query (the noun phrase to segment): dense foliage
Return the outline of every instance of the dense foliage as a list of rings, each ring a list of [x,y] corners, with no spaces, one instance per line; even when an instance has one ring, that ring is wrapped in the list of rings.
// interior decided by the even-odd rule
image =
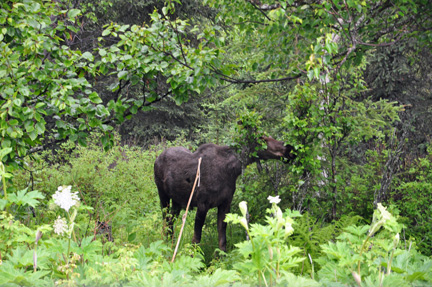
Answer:
[[[132,1],[128,0],[78,1],[9,0],[0,2],[0,178],[0,286],[94,285],[269,286],[427,286],[432,284],[432,229],[429,223],[432,216],[431,76],[432,4],[426,0],[376,1],[348,0],[298,0],[278,1],[236,0]],[[294,147],[295,160],[288,164],[275,160],[258,163],[245,168],[239,180],[228,220],[228,254],[217,250],[216,212],[209,212],[200,246],[191,245],[194,213],[189,214],[178,254],[174,262],[170,263],[175,243],[164,236],[160,207],[153,175],[153,162],[162,150],[171,146],[183,146],[192,150],[205,141],[229,145],[242,156],[255,156],[262,136],[272,136]],[[179,219],[174,227],[177,235],[181,223]]]

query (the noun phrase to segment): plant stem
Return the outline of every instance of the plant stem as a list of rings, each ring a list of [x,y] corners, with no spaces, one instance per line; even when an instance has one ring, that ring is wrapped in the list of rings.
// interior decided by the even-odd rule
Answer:
[[[6,181],[4,176],[2,176],[3,187],[4,193],[4,197],[7,201],[7,194],[6,185]]]
[[[387,265],[387,275],[389,275],[391,271],[391,266],[394,254],[395,249],[393,249],[392,252],[390,259]]]
[[[268,287],[268,285],[263,272],[261,270],[260,272],[264,280],[265,286]]]
[[[370,237],[370,234],[369,234],[363,243],[360,250],[359,256],[360,258],[358,264],[358,269],[357,267],[358,271],[357,269],[358,274],[360,277],[361,278],[360,270],[361,258],[362,254],[366,244],[368,241]]]
[[[6,171],[5,167],[1,161],[0,163],[0,167],[1,175],[3,186],[4,195],[4,199],[7,200],[7,191],[6,180],[5,175]],[[10,206],[6,205],[6,212],[9,212],[9,207]]]
[[[255,252],[255,249],[254,244],[252,238],[249,233],[249,231],[247,228],[246,231],[250,241],[251,241],[252,247],[253,252]]]

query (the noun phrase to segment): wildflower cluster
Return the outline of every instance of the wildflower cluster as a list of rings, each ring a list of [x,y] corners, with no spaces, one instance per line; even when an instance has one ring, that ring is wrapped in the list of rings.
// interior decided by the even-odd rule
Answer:
[[[68,231],[68,226],[67,221],[59,216],[58,215],[58,219],[56,219],[53,226],[54,230],[54,234],[55,233],[59,235],[62,235]]]
[[[72,206],[78,207],[80,200],[78,196],[78,192],[71,192],[72,186],[59,186],[57,190],[53,196],[54,203],[66,211],[70,222],[69,226],[66,219],[59,216],[55,221],[53,226],[55,234],[62,235],[66,234],[70,237],[73,230],[75,217],[76,217],[77,212],[76,208],[70,215],[69,212]]]
[[[79,201],[79,196],[78,198],[77,192],[71,192],[71,186],[59,186],[57,191],[56,192],[53,196],[53,197],[55,204],[56,204],[67,212],[69,212],[69,209],[73,206],[77,205]]]
[[[284,236],[285,238],[291,235],[294,231],[292,225],[294,222],[292,218],[288,216],[287,215],[284,219],[283,213],[278,204],[281,200],[279,196],[279,195],[274,197],[270,196],[267,198],[272,205],[270,212],[272,216],[275,220],[269,222],[274,222],[275,228],[277,229],[281,229],[284,225],[284,232],[285,230]]]

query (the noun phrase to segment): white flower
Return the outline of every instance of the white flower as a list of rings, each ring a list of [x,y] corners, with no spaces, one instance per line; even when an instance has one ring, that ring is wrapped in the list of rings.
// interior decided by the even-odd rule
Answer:
[[[285,237],[289,236],[290,235],[294,232],[294,228],[292,227],[293,221],[291,218],[287,218],[285,222]]]
[[[58,216],[58,219],[56,219],[53,226],[55,234],[62,235],[68,231],[68,227],[67,223],[65,219]]]
[[[398,241],[400,240],[400,236],[398,232],[395,236],[395,240]]]
[[[239,223],[247,230],[249,230],[248,227],[248,222],[246,218],[244,217],[240,219]]]
[[[274,216],[279,219],[283,219],[283,213],[279,206],[274,206],[273,208],[275,211]]]
[[[278,204],[281,200],[279,197],[279,195],[274,197],[272,196],[270,196],[267,198],[271,204]]]
[[[59,186],[57,191],[56,192],[53,196],[54,202],[59,206],[68,212],[71,207],[75,205],[76,205],[79,200],[79,198],[77,194],[77,192],[71,192],[71,186]]]
[[[243,201],[239,203],[239,207],[241,212],[244,217],[248,216],[247,215],[247,202],[245,201]]]
[[[378,209],[381,214],[382,218],[384,221],[384,222],[390,219],[391,219],[392,216],[391,215],[381,203],[378,203],[377,206]]]
[[[399,233],[397,233],[394,238],[393,243],[393,248],[396,248],[400,240],[400,236]]]

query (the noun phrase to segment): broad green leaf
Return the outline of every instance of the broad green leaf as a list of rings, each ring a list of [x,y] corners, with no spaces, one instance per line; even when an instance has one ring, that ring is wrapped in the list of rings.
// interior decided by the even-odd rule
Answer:
[[[128,72],[129,71],[120,71],[118,74],[118,79],[120,79],[120,80],[125,78],[127,76]]]
[[[111,29],[107,29],[102,32],[102,36],[107,36],[111,33]]]
[[[90,61],[93,61],[94,60],[94,56],[89,52],[88,51],[84,53],[83,52],[82,57]]]
[[[93,103],[98,104],[102,103],[102,100],[101,99],[96,92],[92,92],[89,96],[90,101]]]
[[[74,18],[82,12],[78,9],[72,9],[68,11],[68,17],[73,19]]]
[[[27,192],[27,187],[26,189],[18,191],[17,193],[13,193],[8,196],[8,200],[20,206],[23,205],[28,205],[32,207],[36,207],[39,203],[38,199],[42,199],[46,197],[40,192],[36,190],[29,192]]]
[[[4,148],[0,149],[0,161],[2,161],[5,156],[9,154],[12,150],[12,148],[8,147],[9,148]]]

